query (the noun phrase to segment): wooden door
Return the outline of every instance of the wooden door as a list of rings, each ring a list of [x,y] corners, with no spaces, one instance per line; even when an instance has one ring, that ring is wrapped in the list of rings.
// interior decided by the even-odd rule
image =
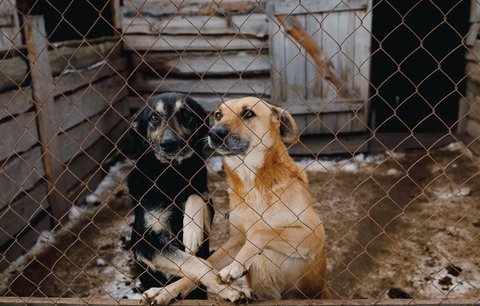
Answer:
[[[272,102],[281,105],[294,114],[302,134],[327,134],[337,136],[341,133],[358,133],[367,131],[367,109],[369,94],[371,25],[371,0],[305,0],[301,1],[279,0],[270,2],[269,10],[275,17],[270,26],[270,47],[272,59]]]

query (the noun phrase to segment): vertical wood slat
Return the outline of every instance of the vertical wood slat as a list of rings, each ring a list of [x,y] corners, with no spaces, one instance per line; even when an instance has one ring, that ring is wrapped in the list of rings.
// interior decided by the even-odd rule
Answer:
[[[28,55],[31,65],[32,93],[34,102],[37,108],[37,117],[36,117],[43,154],[43,160],[48,181],[48,197],[52,210],[53,215],[56,221],[60,221],[64,215],[69,209],[69,203],[62,194],[66,191],[63,190],[61,182],[57,180],[63,170],[64,166],[61,161],[56,157],[59,155],[59,144],[57,135],[61,129],[56,123],[54,119],[54,91],[55,84],[52,75],[48,57],[48,43],[43,16],[28,16],[26,19],[26,26],[25,30]]]

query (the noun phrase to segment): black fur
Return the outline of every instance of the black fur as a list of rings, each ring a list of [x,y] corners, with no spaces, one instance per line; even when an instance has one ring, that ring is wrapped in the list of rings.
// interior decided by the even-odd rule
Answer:
[[[128,178],[128,185],[134,207],[135,217],[132,234],[132,241],[135,260],[140,256],[150,260],[157,255],[172,254],[179,250],[184,250],[182,239],[184,208],[185,202],[190,195],[197,194],[202,196],[208,192],[207,183],[207,170],[202,152],[205,145],[204,141],[208,131],[207,115],[203,109],[196,101],[183,95],[172,93],[166,93],[151,98],[145,108],[137,118],[137,140],[134,145],[138,148],[136,165]],[[158,140],[147,139],[148,129],[157,129],[160,123],[153,124],[149,121],[159,103],[163,104],[164,113],[162,117],[163,125],[174,131],[178,142],[192,150],[194,155],[178,160],[174,158],[169,162],[161,161],[157,155]],[[154,287],[162,287],[178,279],[160,271],[153,271],[140,261],[136,260],[139,278],[145,290]],[[155,209],[162,209],[170,213],[169,224],[160,231],[153,231],[145,228],[145,215]],[[209,256],[209,246],[207,234],[205,240],[196,255],[205,259]],[[200,288],[191,292],[187,298],[206,298],[206,290]],[[174,112],[175,103],[179,100],[185,101],[185,112]],[[192,133],[185,135],[183,140],[180,132],[176,133],[180,124]],[[208,203],[212,218],[213,218],[213,206]]]

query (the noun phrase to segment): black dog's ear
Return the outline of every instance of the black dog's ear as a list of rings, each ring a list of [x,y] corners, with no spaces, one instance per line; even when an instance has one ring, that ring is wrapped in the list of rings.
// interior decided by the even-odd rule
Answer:
[[[287,145],[297,143],[299,136],[298,128],[294,118],[289,112],[281,108],[272,105],[272,110],[273,114],[277,117],[280,122],[280,134],[283,142]]]
[[[128,129],[126,133],[122,137],[119,142],[120,144],[119,146],[122,153],[127,157],[131,159],[135,159],[141,156],[148,146],[146,145],[148,144],[146,139],[147,129],[147,124],[143,117],[143,112],[140,110],[134,115],[130,121]]]

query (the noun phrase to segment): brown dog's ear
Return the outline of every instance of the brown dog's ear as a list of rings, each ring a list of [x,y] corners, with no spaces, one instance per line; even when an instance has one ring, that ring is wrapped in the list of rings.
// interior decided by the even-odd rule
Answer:
[[[298,141],[299,134],[297,126],[295,121],[291,114],[287,111],[281,108],[272,105],[272,111],[277,117],[280,122],[280,134],[283,142],[288,145],[295,143]]]

